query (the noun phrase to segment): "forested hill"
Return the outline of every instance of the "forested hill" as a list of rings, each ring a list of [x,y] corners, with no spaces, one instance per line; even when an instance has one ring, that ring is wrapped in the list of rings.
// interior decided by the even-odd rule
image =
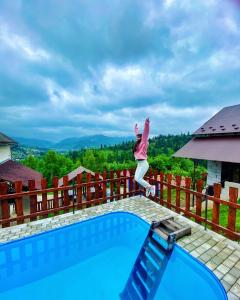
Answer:
[[[170,152],[175,152],[186,144],[193,137],[189,133],[188,134],[174,135],[160,135],[149,139],[149,147],[148,152],[150,156],[154,156],[159,154],[162,153],[166,154]],[[112,146],[107,147],[108,149],[115,150],[127,150],[132,149],[134,143],[135,142],[132,141],[128,142],[123,142],[123,143]]]
[[[135,168],[136,164],[132,151],[134,141],[126,142],[112,146],[106,146],[98,148],[76,150],[63,153],[62,154],[53,150],[47,152],[41,156],[29,156],[22,161],[23,164],[39,171],[47,178],[50,185],[54,176],[62,177],[79,166],[83,166],[94,171],[102,172],[105,170],[113,170]],[[177,135],[158,136],[150,139],[149,142],[148,161],[151,167],[162,171],[185,176],[192,176],[193,172],[193,163],[190,159],[175,158],[171,157],[173,153],[184,145],[191,139],[191,135],[187,134],[183,134]],[[196,171],[198,176],[205,171],[204,165],[200,165]]]

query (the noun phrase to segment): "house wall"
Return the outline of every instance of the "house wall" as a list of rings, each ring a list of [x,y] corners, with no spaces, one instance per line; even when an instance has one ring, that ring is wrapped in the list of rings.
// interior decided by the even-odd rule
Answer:
[[[221,178],[222,162],[216,161],[208,161],[207,166],[207,173],[208,171],[207,180],[207,185],[211,185],[215,183],[219,183],[221,182]]]
[[[11,159],[11,149],[9,145],[1,145],[0,148],[0,163],[6,160]]]

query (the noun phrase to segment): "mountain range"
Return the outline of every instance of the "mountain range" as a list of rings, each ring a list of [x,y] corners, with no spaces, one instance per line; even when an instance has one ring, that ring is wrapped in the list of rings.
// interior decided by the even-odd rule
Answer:
[[[133,140],[134,138],[133,136],[123,137],[111,137],[103,135],[94,135],[90,136],[87,136],[67,138],[62,140],[55,143],[48,140],[37,139],[29,138],[17,137],[13,137],[14,140],[19,143],[20,146],[23,146],[35,148],[52,149],[60,151],[78,150],[85,148],[98,148],[105,145],[108,146],[118,144],[129,141]]]

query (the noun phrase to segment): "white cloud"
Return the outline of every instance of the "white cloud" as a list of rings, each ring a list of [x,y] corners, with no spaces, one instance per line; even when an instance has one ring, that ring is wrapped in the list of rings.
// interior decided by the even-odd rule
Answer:
[[[37,47],[33,46],[31,42],[26,37],[10,32],[7,27],[6,25],[0,23],[0,40],[1,44],[15,51],[17,53],[15,54],[20,54],[29,60],[36,61],[48,60],[50,57],[49,53],[45,50],[39,47]]]

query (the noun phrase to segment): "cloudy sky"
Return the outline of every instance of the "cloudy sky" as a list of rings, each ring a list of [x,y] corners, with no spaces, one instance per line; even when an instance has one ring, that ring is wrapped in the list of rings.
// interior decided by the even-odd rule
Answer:
[[[132,135],[132,128],[135,122],[142,124],[146,116],[151,116],[151,135],[186,132],[195,130],[212,115],[224,106],[240,104],[240,7],[238,1],[230,0],[147,0],[103,0],[99,1],[79,0],[0,0],[0,131],[12,136],[19,136],[59,140],[67,137],[97,134],[104,134],[112,136]]]

